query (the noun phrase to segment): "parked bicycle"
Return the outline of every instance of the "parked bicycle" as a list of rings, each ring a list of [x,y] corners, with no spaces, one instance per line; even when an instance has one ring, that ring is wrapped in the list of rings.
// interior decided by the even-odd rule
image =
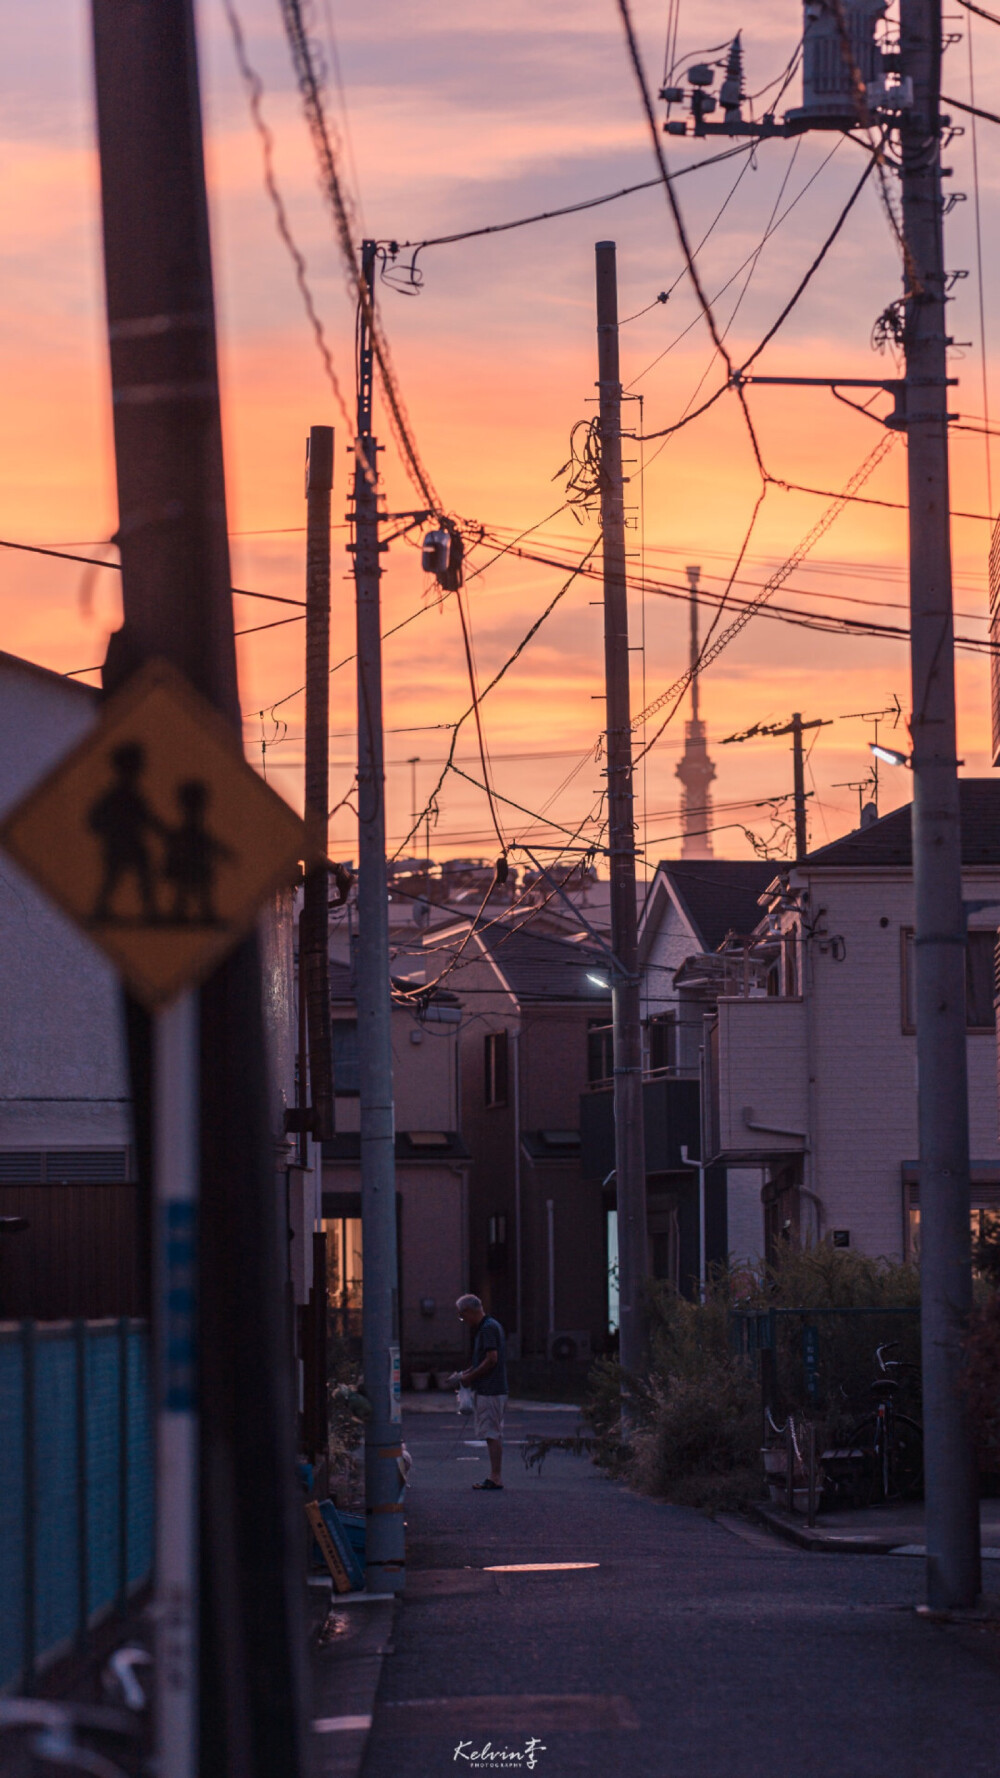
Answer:
[[[849,1440],[850,1451],[866,1459],[858,1483],[859,1503],[869,1505],[891,1500],[919,1498],[923,1490],[923,1431],[915,1420],[897,1411],[896,1396],[901,1384],[901,1373],[916,1368],[886,1355],[899,1347],[898,1340],[879,1345],[876,1354],[880,1373],[870,1387],[876,1399],[874,1407],[852,1430]]]

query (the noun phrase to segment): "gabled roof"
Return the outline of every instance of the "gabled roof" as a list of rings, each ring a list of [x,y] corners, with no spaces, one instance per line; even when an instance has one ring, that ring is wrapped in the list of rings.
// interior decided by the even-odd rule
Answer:
[[[778,866],[773,860],[666,860],[658,865],[657,872],[667,879],[674,897],[686,917],[704,952],[715,952],[731,931],[745,936],[753,931],[762,916],[757,900],[777,874]]]
[[[499,924],[485,927],[475,936],[507,983],[516,999],[521,1002],[572,1001],[589,1002],[602,1011],[607,1009],[610,997],[609,990],[589,979],[590,974],[598,975],[603,983],[608,981],[609,957],[598,948],[566,941],[554,935],[536,932],[529,926],[513,929]],[[456,986],[461,993],[460,969],[456,974]]]
[[[52,686],[83,695],[84,699],[91,702],[97,702],[101,696],[99,688],[19,656],[0,650],[0,671],[14,672],[36,678]]]
[[[865,828],[859,829],[809,854],[805,866],[856,867],[912,867],[911,804],[907,804]],[[1000,778],[966,778],[959,781],[962,862],[966,865],[1000,865]]]

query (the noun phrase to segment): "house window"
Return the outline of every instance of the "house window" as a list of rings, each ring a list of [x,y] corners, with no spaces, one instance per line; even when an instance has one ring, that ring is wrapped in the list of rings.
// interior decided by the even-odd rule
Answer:
[[[651,1073],[677,1068],[677,1026],[676,1015],[672,1012],[650,1019],[647,1026],[648,1040],[648,1066]]]
[[[996,1023],[994,1001],[994,955],[997,941],[994,930],[974,929],[969,931],[966,953],[966,1025],[970,1032],[993,1033]],[[902,1029],[907,1033],[915,1032],[915,1017],[914,932],[912,928],[902,928]]]
[[[336,1095],[357,1096],[360,1090],[357,1020],[334,1018],[331,1022],[331,1034],[334,1090]]]
[[[602,1020],[589,1020],[588,1024],[587,1037],[587,1073],[588,1081],[591,1085],[606,1083],[613,1079],[614,1066],[613,1055],[613,1026]]]
[[[487,1107],[502,1107],[508,1104],[508,1034],[506,1030],[486,1034],[484,1041],[484,1099]]]
[[[506,1246],[507,1237],[506,1215],[498,1214],[490,1217],[488,1223],[488,1241],[491,1248]]]

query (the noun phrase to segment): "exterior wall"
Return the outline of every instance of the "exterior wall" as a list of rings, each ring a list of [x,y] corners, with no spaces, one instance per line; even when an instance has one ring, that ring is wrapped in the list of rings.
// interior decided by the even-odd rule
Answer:
[[[690,954],[701,949],[701,942],[683,917],[660,879],[654,884],[645,916],[640,946],[642,1017],[646,1019],[659,1013],[678,1008],[678,994],[673,983],[673,974]]]
[[[399,1202],[400,1333],[402,1362],[406,1378],[413,1369],[453,1368],[464,1352],[464,1335],[453,1306],[467,1288],[467,1168],[428,1162],[417,1165],[396,1164],[396,1186]],[[336,1215],[336,1199],[348,1197],[360,1203],[361,1179],[358,1165],[326,1163],[323,1170],[324,1215]],[[434,1298],[433,1314],[423,1314],[421,1300]]]
[[[115,972],[99,953],[5,855],[0,865],[0,971],[4,1014],[0,1029],[0,1148],[126,1147],[132,1139],[122,1013]],[[97,697],[87,689],[49,674],[0,660],[0,815],[6,814],[56,761],[88,732],[97,717]]]
[[[812,909],[826,908],[823,927],[846,942],[843,963],[813,947],[813,975],[816,1013],[815,1188],[822,1201],[825,1228],[849,1228],[853,1247],[899,1259],[905,1250],[901,1166],[917,1158],[916,1038],[903,1031],[901,929],[914,924],[913,890],[908,876],[886,872],[866,876],[856,872],[812,875]],[[1000,1154],[992,1089],[996,1068],[996,1033],[970,1035],[967,1040],[971,1155],[974,1160],[1000,1163]],[[964,873],[964,895],[969,900],[1000,898],[1000,871]],[[973,916],[971,924],[989,926],[988,916]]]
[[[802,1001],[774,998],[722,999],[718,1003],[719,1037],[719,1136],[721,1153],[768,1155],[777,1151],[801,1155],[803,1141],[748,1129],[744,1111],[750,1113],[750,1121],[785,1131],[807,1131],[807,1090],[805,1048],[805,1009]]]
[[[719,1102],[721,1143],[743,1161],[755,1146],[772,1171],[784,1156],[802,1152],[802,1144],[744,1130],[741,1109],[752,1105],[755,1121],[809,1132],[804,1184],[819,1200],[819,1231],[848,1230],[851,1247],[898,1260],[906,1251],[902,1166],[917,1159],[916,1038],[904,1029],[902,931],[914,923],[913,891],[909,871],[808,870],[793,872],[792,883],[809,889],[808,916],[816,932],[804,966],[804,1000],[719,1001]],[[970,1034],[967,1040],[971,1159],[1000,1169],[996,1108],[997,1049],[995,1032]],[[1000,870],[965,871],[964,892],[969,901],[1000,898]],[[730,1250],[736,1252],[733,1189],[730,1185]],[[800,918],[791,910],[783,915],[788,926]],[[980,916],[971,925],[988,928],[988,916]]]
[[[728,1167],[726,1171],[727,1193],[727,1243],[729,1258],[735,1264],[745,1262],[756,1263],[764,1254],[764,1225],[761,1195],[763,1172],[759,1167]]]
[[[502,1322],[511,1337],[511,1356],[545,1355],[548,1329],[548,1199],[554,1204],[557,1331],[587,1331],[598,1349],[605,1338],[607,1319],[606,1237],[601,1183],[583,1180],[578,1158],[531,1160],[520,1137],[546,1129],[579,1130],[579,1097],[587,1085],[587,1020],[606,1013],[604,1003],[517,1006],[491,963],[481,957],[461,969],[461,1132],[471,1153],[469,1286]],[[508,1089],[506,1106],[485,1105],[484,1040],[489,1032],[508,1032]],[[490,1218],[506,1218],[507,1241],[501,1246],[488,1243]],[[517,1325],[517,1234],[520,1198],[522,1326]]]

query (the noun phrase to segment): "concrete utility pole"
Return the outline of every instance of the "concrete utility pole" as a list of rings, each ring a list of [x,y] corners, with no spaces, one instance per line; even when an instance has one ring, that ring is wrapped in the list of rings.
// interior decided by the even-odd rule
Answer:
[[[361,457],[355,464],[353,514],[357,625],[359,859],[357,993],[360,1095],[363,1262],[363,1344],[365,1385],[373,1410],[365,1435],[367,1537],[366,1560],[369,1591],[402,1591],[405,1579],[405,1539],[400,1471],[399,1322],[387,869],[386,865],[384,740],[383,736],[377,443],[371,433],[374,360],[371,333],[362,308],[359,327],[358,437]],[[365,289],[372,293],[376,243],[362,243],[362,276]]]
[[[307,822],[316,826],[323,861],[306,872],[299,937],[301,961],[300,988],[306,998],[312,1122],[312,1135],[318,1143],[334,1135],[334,1113],[330,1013],[328,927],[329,879],[325,863],[329,801],[330,559],[331,492],[333,484],[334,430],[328,426],[313,426],[307,445],[306,474],[307,516],[306,597],[305,813]]]
[[[296,1778],[302,1769],[304,1637],[299,1618],[302,1537],[293,1515],[293,1410],[282,1273],[286,1234],[276,1179],[257,943],[252,938],[240,946],[191,1000],[190,1061],[200,1032],[200,1079],[167,1042],[158,1042],[156,1100],[164,1110],[163,1073],[170,1066],[189,1122],[200,1109],[200,1206],[184,1247],[191,1260],[168,1310],[189,1322],[196,1305],[197,1340],[168,1355],[198,1418],[200,1567],[194,1592],[198,1720],[192,1734],[165,1742],[163,1726],[173,1676],[159,1656],[157,1677],[157,1757],[161,1778]],[[240,739],[211,264],[192,0],[93,0],[92,15],[124,615],[105,662],[104,687],[114,689],[146,660],[165,656],[223,713]],[[132,1003],[128,1018],[138,1148],[148,1170],[150,1110],[149,1022]],[[158,1226],[153,1243],[171,1264],[165,1227]],[[170,1489],[160,1489],[157,1518],[172,1509]],[[178,1142],[172,1164],[191,1170]]]
[[[901,78],[912,81],[912,101],[901,116],[906,368],[905,413],[908,447],[911,649],[916,1028],[920,1178],[923,1393],[928,1604],[937,1610],[972,1606],[981,1587],[978,1487],[973,1442],[961,1388],[962,1340],[972,1303],[965,965],[967,937],[962,895],[960,809],[957,769],[948,459],[946,280],[943,251],[940,89],[942,34],[940,0],[900,0]]]
[[[642,1082],[641,1013],[637,947],[636,870],[622,454],[616,263],[615,242],[596,243],[596,277],[605,650],[607,771],[612,948],[618,965],[611,973],[613,1034],[615,1153],[618,1217],[620,1315],[620,1358],[624,1373],[637,1375],[642,1366],[644,1343],[640,1298],[649,1271]]]

